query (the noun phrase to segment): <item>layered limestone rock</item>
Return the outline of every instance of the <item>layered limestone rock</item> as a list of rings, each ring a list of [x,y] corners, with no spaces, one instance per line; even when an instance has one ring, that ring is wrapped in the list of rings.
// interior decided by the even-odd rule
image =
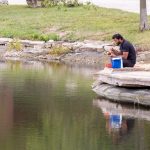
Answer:
[[[117,102],[134,103],[143,105],[150,106],[150,89],[148,88],[143,89],[133,88],[125,88],[117,87],[112,85],[100,83],[99,83],[93,87],[93,91],[97,93],[99,96],[104,97],[113,101]]]

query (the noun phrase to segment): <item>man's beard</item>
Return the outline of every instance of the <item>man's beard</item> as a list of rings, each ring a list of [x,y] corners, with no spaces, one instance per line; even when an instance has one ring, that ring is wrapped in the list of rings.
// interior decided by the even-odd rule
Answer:
[[[116,44],[118,47],[121,43],[122,42],[117,42]]]

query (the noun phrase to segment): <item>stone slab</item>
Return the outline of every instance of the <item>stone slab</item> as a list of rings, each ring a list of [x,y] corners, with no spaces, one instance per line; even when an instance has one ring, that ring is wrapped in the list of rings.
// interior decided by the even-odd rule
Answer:
[[[97,80],[105,83],[117,86],[128,87],[137,87],[150,86],[150,71],[143,68],[127,68],[119,69],[105,68],[104,70],[100,71],[99,71]]]
[[[104,84],[100,82],[100,83],[95,84],[93,87],[93,91],[97,93],[98,95],[114,101],[130,103],[135,103],[143,105],[150,106],[150,88],[144,88],[146,89],[142,88],[143,89],[137,88],[127,88],[117,87],[112,85],[106,84]]]

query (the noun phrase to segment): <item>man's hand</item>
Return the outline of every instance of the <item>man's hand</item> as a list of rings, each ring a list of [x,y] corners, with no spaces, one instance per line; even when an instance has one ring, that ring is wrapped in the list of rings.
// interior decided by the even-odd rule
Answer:
[[[106,54],[110,56],[111,54],[110,50],[109,52],[106,52]]]
[[[112,52],[110,56],[112,57],[114,57],[117,56],[113,53]]]
[[[108,55],[111,57],[115,57],[116,56],[114,52],[114,49],[112,48],[107,52],[107,56]]]

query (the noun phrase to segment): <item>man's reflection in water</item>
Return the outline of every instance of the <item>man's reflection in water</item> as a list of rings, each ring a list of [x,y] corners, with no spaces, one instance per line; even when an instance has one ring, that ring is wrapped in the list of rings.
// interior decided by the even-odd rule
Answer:
[[[122,114],[123,110],[122,106],[117,104],[106,101],[97,100],[93,100],[93,105],[100,108],[102,111],[106,120],[106,129],[108,133],[112,138],[114,144],[116,144],[120,143],[123,139],[127,138],[131,130],[133,129],[134,125],[135,119],[130,117],[126,117],[126,115],[123,116]],[[129,116],[128,114],[127,116]],[[125,115],[125,112],[124,113]]]
[[[105,112],[104,114],[106,121],[106,129],[111,137],[112,137],[113,143],[116,144],[120,143],[122,139],[126,138],[129,134],[131,130],[134,126],[134,119],[132,118],[126,118],[121,116],[123,115],[119,114],[112,114],[109,112]]]

